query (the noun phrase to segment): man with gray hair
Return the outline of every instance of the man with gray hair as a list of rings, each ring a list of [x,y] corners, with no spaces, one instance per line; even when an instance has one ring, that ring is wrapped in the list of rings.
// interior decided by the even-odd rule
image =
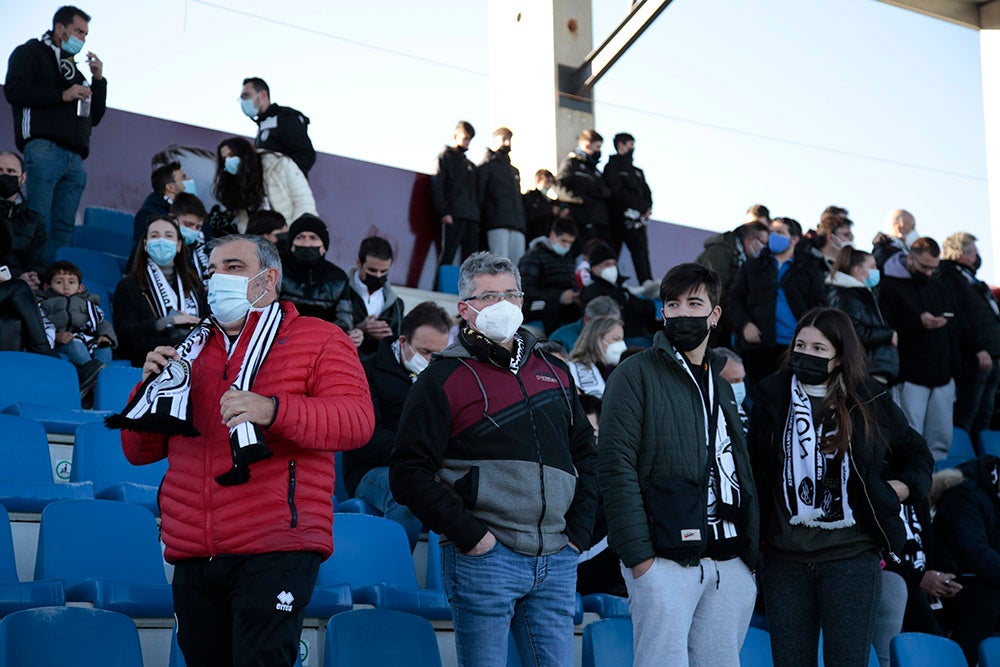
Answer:
[[[989,286],[975,276],[983,262],[974,235],[960,231],[943,240],[939,276],[955,302],[954,322],[957,326],[960,362],[955,376],[956,392],[953,419],[954,426],[964,429],[975,443],[981,430],[989,429],[1000,379],[1000,310]]]
[[[589,301],[584,309],[583,317],[577,321],[564,325],[553,331],[549,337],[551,341],[560,343],[567,350],[572,350],[582,331],[583,326],[593,318],[607,316],[621,319],[621,311],[616,301],[608,296],[600,296]]]
[[[442,535],[442,577],[452,607],[459,665],[506,666],[508,634],[512,632],[522,664],[562,665],[573,664],[576,569],[581,546],[589,545],[596,503],[594,435],[565,363],[537,349],[535,336],[521,327],[523,295],[518,271],[509,259],[482,251],[467,258],[460,269],[458,311],[463,321],[456,341],[437,356],[419,376],[403,407],[390,467],[392,495],[428,527]]]
[[[178,347],[159,346],[147,355],[140,386],[123,412],[110,418],[109,426],[122,428],[123,451],[136,466],[167,458],[170,464],[159,493],[166,560],[174,565],[173,590],[179,644],[188,665],[294,665],[306,606],[310,599],[320,563],[331,554],[335,451],[361,447],[373,434],[374,418],[369,389],[353,343],[339,327],[316,318],[301,317],[292,303],[277,300],[282,268],[274,246],[260,236],[228,236],[213,242],[208,265],[208,302],[212,311]]]

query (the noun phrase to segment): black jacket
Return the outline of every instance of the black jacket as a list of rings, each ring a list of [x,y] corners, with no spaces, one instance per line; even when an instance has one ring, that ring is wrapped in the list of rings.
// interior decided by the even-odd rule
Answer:
[[[438,169],[431,182],[434,209],[438,219],[450,214],[453,218],[478,222],[481,218],[477,198],[477,178],[475,165],[466,158],[464,149],[448,145],[438,157]]]
[[[652,336],[661,326],[657,319],[656,306],[652,300],[636,297],[623,286],[627,277],[619,276],[617,285],[612,284],[599,277],[594,275],[592,282],[583,288],[580,294],[580,307],[584,309],[591,300],[600,296],[609,296],[618,304],[624,324],[624,334],[626,338]]]
[[[22,152],[30,139],[46,139],[85,158],[89,155],[91,129],[100,123],[106,111],[107,82],[105,78],[91,82],[91,109],[89,117],[77,117],[77,101],[63,102],[62,91],[85,81],[83,73],[78,70],[72,57],[38,39],[31,39],[14,50],[9,59],[4,91],[7,101],[12,105],[16,146]]]
[[[625,218],[626,210],[633,209],[643,216],[652,206],[652,200],[651,191],[646,181],[643,170],[634,165],[631,156],[615,154],[609,157],[603,173],[603,179],[612,192],[608,204],[609,213],[612,221],[617,224],[621,224]]]
[[[268,106],[267,110],[254,119],[259,128],[254,143],[258,149],[281,153],[291,158],[306,176],[316,160],[316,153],[308,134],[310,119],[300,112],[290,107],[283,107],[273,103]]]
[[[337,266],[322,258],[314,264],[309,265],[297,260],[292,252],[282,256],[283,274],[280,297],[293,303],[301,315],[316,317],[338,325],[346,331],[352,327],[352,315],[347,274]]]
[[[509,229],[519,231],[523,234],[527,231],[520,186],[520,177],[519,170],[511,164],[509,154],[488,149],[481,164],[477,168],[477,184],[481,226],[482,230]]]
[[[47,233],[44,220],[40,214],[29,208],[22,202],[13,202],[6,200],[0,200],[0,265],[8,266],[12,278],[18,278],[22,273],[33,271],[40,275],[48,265],[45,259],[45,248],[47,241]]]
[[[891,342],[894,331],[888,324],[882,314],[872,291],[844,273],[838,272],[836,282],[828,286],[829,306],[843,311],[850,317],[856,332],[868,356],[871,373],[885,378],[890,384],[894,384],[899,372],[899,354],[897,348]]]
[[[133,229],[133,240],[137,241],[143,239],[149,221],[151,217],[161,217],[169,214],[171,205],[164,196],[151,192],[146,197],[141,207],[134,216]]]
[[[940,262],[938,274],[947,291],[952,297],[956,306],[954,322],[957,327],[959,346],[962,360],[967,363],[974,360],[976,353],[982,350],[987,351],[993,359],[1000,358],[1000,311],[989,287],[985,282],[977,279],[972,271],[954,261],[944,260]]]
[[[610,220],[607,203],[612,191],[605,182],[594,161],[575,150],[565,157],[559,167],[557,178],[559,185],[569,197],[578,198],[581,202],[568,204],[574,220],[581,229],[592,227],[610,227]]]
[[[553,208],[557,203],[537,189],[533,189],[522,195],[522,200],[526,223],[526,238],[533,239],[539,236],[546,236],[550,233],[552,224],[554,221]]]
[[[119,283],[112,298],[113,306],[113,326],[118,338],[118,349],[121,356],[130,360],[134,366],[142,366],[148,352],[161,345],[175,345],[182,341],[194,326],[171,327],[161,331],[156,328],[158,318],[149,297],[139,287],[138,283],[129,277],[124,277]],[[198,294],[199,313],[204,316],[210,313],[204,292],[199,289]]]
[[[883,232],[879,232],[873,239],[873,245],[872,254],[880,271],[883,270],[885,264],[888,259],[897,253],[906,251],[906,247],[900,238],[888,235]]]
[[[848,482],[848,499],[859,524],[875,542],[898,555],[906,541],[904,526],[899,516],[900,504],[897,496],[886,480],[895,478],[907,485],[912,502],[925,498],[930,488],[934,462],[923,437],[910,427],[904,414],[892,400],[889,391],[871,379],[863,388],[861,397],[871,411],[870,423],[875,432],[866,439],[862,416],[856,408],[851,410],[853,434],[850,452],[851,472]],[[749,433],[749,448],[759,497],[762,526],[766,526],[772,512],[788,511],[775,505],[773,490],[782,483],[783,447],[782,441],[791,401],[791,370],[784,369],[770,376],[757,385]],[[886,464],[893,470],[891,475],[884,474]]]
[[[388,466],[404,405],[415,378],[396,358],[391,347],[395,338],[390,337],[381,340],[376,353],[362,363],[370,389],[375,418],[375,428],[371,439],[361,448],[343,452],[344,480],[347,491],[353,497],[363,476],[374,468]]]
[[[518,267],[521,275],[522,289],[525,293],[523,309],[526,317],[533,311],[542,310],[532,307],[536,301],[558,302],[563,292],[569,289],[576,289],[575,276],[575,261],[569,254],[560,256],[553,251],[547,235],[532,240],[527,253],[520,259]]]
[[[776,318],[775,311],[778,296],[777,263],[770,251],[765,249],[759,257],[747,260],[738,271],[730,289],[728,307],[730,321],[743,348],[768,347],[775,345]],[[827,305],[824,268],[818,262],[807,256],[796,255],[781,282],[792,314],[799,320],[810,308]],[[748,322],[752,322],[761,330],[761,343],[751,344],[742,340],[742,330]]]
[[[943,494],[938,502],[933,525],[939,540],[947,547],[957,563],[958,574],[975,574],[975,583],[1000,589],[1000,499],[996,488],[991,481],[988,466],[1000,462],[996,457],[988,455],[965,462],[958,468],[962,475]]]
[[[382,311],[378,314],[378,318],[387,321],[392,331],[392,335],[387,339],[391,341],[398,338],[404,313],[404,302],[398,297],[390,284],[386,282],[382,289],[385,301]],[[347,272],[348,286],[345,296],[349,301],[351,308],[351,328],[355,327],[363,320],[368,317],[368,313],[364,298],[355,280],[356,268],[352,268]],[[365,334],[364,339],[358,351],[363,358],[376,352],[379,348],[380,340]]]

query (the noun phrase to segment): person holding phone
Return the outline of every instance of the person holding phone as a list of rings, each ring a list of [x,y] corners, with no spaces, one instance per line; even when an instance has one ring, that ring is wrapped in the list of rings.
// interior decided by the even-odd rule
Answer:
[[[405,303],[396,294],[387,279],[393,259],[392,247],[386,239],[374,236],[363,240],[359,249],[356,267],[348,270],[350,290],[348,294],[351,310],[351,321],[342,323],[348,329],[359,329],[364,335],[359,346],[359,354],[364,358],[376,353],[382,339],[399,336]]]

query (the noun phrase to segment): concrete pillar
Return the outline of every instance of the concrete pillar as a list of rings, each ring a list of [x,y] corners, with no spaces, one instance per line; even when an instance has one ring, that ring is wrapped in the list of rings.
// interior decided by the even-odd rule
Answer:
[[[559,162],[576,144],[576,138],[581,131],[594,126],[593,104],[560,96],[558,84],[561,64],[564,72],[576,68],[593,48],[591,0],[489,0],[488,11],[490,70],[490,127],[477,127],[477,133],[487,137],[496,127],[508,126],[513,132],[511,160],[521,170],[522,190],[533,188],[533,173],[545,167],[555,173]],[[477,162],[480,156],[471,156]]]
[[[1000,3],[995,2],[984,6],[980,14],[982,25],[980,32],[981,62],[981,74],[983,90],[985,135],[987,162],[987,183],[989,200],[991,240],[980,240],[980,249],[985,253],[992,251],[992,258],[1000,258]],[[995,277],[1000,277],[1000,269],[995,269]]]

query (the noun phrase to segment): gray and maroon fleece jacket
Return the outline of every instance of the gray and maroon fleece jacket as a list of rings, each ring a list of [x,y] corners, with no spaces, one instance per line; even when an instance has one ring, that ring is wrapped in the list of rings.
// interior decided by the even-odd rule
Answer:
[[[534,349],[536,339],[523,329],[518,332],[525,344],[517,372],[512,372],[508,352],[465,329],[454,344],[442,352],[420,376],[409,394],[401,418],[390,466],[391,489],[396,501],[408,507],[424,524],[464,551],[470,551],[490,530],[507,549],[535,557],[559,552],[570,540],[579,547],[587,546],[593,525],[597,491],[595,474],[596,454],[593,430],[581,406],[568,369],[560,360]]]

